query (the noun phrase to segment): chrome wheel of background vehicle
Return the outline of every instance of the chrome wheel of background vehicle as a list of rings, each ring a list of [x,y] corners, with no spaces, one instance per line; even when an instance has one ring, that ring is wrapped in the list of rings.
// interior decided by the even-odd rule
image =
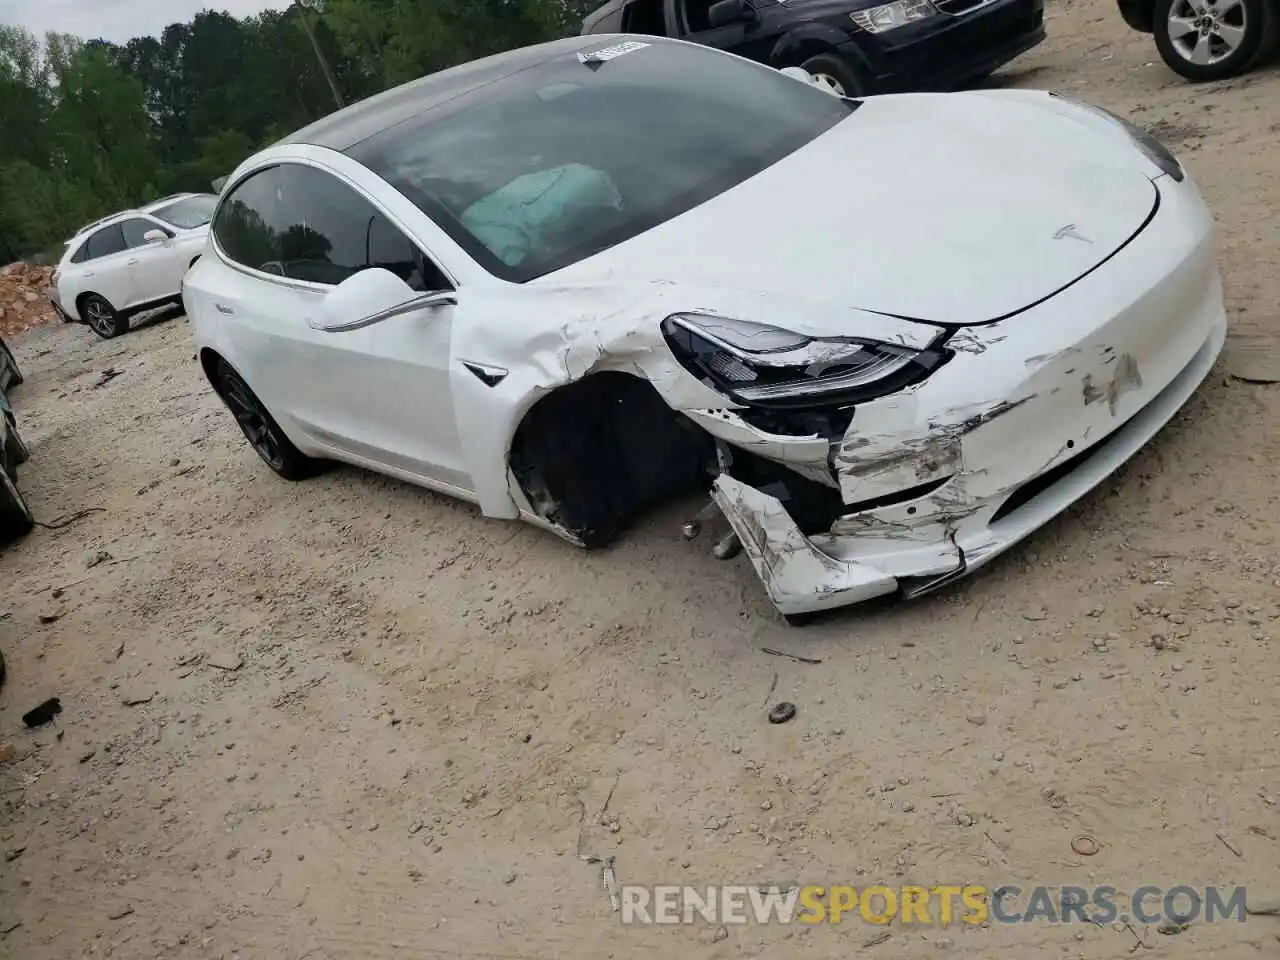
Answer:
[[[313,476],[322,470],[325,462],[304,455],[295,447],[248,385],[225,361],[219,361],[213,381],[216,390],[234,416],[244,435],[255,451],[272,470],[285,479],[295,481]]]
[[[88,294],[82,300],[80,306],[81,314],[90,328],[103,339],[110,339],[120,335],[127,327],[127,321],[123,321],[115,309],[102,297],[96,294]]]
[[[1270,54],[1275,45],[1275,14],[1267,8],[1265,0],[1157,0],[1154,21],[1155,40],[1162,58],[1169,67],[1187,79],[1198,82],[1218,80],[1237,75]]]
[[[845,96],[845,90],[839,80],[830,74],[817,73],[812,75],[817,82],[838,96]]]
[[[802,64],[802,68],[810,74],[818,84],[837,96],[846,97],[857,97],[865,92],[857,75],[851,66],[834,54],[820,54],[808,59]]]
[[[1171,9],[1167,18],[1169,35],[1174,50],[1193,64],[1208,66],[1224,60],[1237,50],[1245,39],[1248,20],[1243,0],[1178,0]]]

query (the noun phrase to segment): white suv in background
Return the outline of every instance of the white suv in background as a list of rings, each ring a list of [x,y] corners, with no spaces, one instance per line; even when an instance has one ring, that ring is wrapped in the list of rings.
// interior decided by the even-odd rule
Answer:
[[[211,194],[178,194],[137,209],[117,213],[81,228],[71,240],[52,278],[54,306],[66,319],[85,323],[102,338],[109,339],[128,331],[130,316],[169,304],[181,305],[182,278],[204,250],[211,217],[218,198]]]

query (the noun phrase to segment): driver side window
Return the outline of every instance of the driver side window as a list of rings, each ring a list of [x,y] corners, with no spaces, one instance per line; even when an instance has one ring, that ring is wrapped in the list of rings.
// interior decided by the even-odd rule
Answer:
[[[332,286],[361,270],[377,266],[395,273],[416,291],[427,292],[452,288],[441,270],[417,246],[370,202],[332,175],[309,166],[286,163],[257,172],[238,185],[222,204],[212,226],[215,235],[226,256],[257,271]]]
[[[170,232],[151,221],[143,218],[134,218],[122,222],[121,227],[126,247],[131,249],[146,246],[145,233],[154,230],[160,230],[168,236],[173,236]]]
[[[709,11],[715,0],[683,0],[684,17],[686,28],[689,33],[697,33],[710,30]]]

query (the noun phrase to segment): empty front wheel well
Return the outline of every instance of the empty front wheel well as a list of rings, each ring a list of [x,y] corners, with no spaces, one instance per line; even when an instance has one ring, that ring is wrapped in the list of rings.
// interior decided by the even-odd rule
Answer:
[[[674,495],[708,486],[715,457],[713,440],[687,418],[671,409],[647,381],[629,374],[603,371],[560,388],[541,398],[528,412],[514,435],[509,463],[535,512],[577,537],[588,547],[603,546],[642,511]]]

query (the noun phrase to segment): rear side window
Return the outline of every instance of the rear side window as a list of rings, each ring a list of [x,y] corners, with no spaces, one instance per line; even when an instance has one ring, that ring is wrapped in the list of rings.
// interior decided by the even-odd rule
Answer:
[[[127,248],[121,225],[117,223],[103,228],[92,235],[87,242],[87,254],[85,259],[91,260],[96,259],[123,251]]]
[[[413,289],[425,292],[450,287],[442,273],[399,228],[352,188],[324,171],[300,164],[283,164],[254,173],[229,192],[214,218],[212,231],[223,252],[233,261],[262,272],[331,286],[368,267],[382,267],[398,275]]]
[[[84,263],[88,258],[88,242],[86,241],[81,243],[79,247],[73,254],[70,259],[70,263]]]

